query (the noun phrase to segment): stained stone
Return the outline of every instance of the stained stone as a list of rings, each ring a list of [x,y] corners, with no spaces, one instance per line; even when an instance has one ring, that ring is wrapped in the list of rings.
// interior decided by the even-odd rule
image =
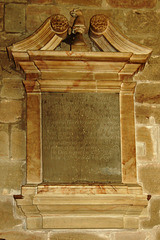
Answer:
[[[137,132],[136,134],[137,140],[139,143],[143,143],[144,144],[143,148],[144,148],[143,152],[145,153],[143,154],[138,156],[137,159],[138,160],[146,161],[150,161],[155,160],[154,151],[152,136],[151,133],[152,135],[152,128],[150,127],[151,128],[143,127],[137,127]]]
[[[22,102],[17,100],[3,100],[1,101],[0,102],[0,122],[5,123],[17,122],[21,117],[22,111]]]
[[[11,195],[11,197],[7,196],[1,196],[0,199],[0,230],[5,230],[10,229],[19,224],[23,221],[19,219],[15,219],[14,217],[13,208],[13,200]],[[0,232],[0,238],[1,240],[1,236],[2,236]]]
[[[11,231],[1,232],[0,234],[0,238],[3,238],[7,240],[32,240],[30,239],[39,240],[46,240],[47,238],[47,234],[42,232],[32,232],[21,230],[23,231],[17,231],[9,230]]]
[[[27,19],[26,24],[27,32],[30,33],[34,32],[36,29],[40,27],[47,18],[54,14],[57,14],[61,11],[56,6],[52,7],[51,6],[46,4],[47,5],[37,4],[38,5],[29,4],[26,9]],[[33,17],[34,15],[34,19]]]
[[[160,107],[159,103],[158,105],[149,105],[139,104],[141,105],[136,105],[136,119],[137,123],[144,124],[150,124],[152,120],[153,121],[157,124],[160,124],[160,117],[159,113],[160,111]]]
[[[135,1],[131,0],[106,0],[108,4],[109,3],[112,7],[130,8],[150,8],[155,7],[155,6],[157,2],[157,0],[133,0]]]
[[[159,225],[160,218],[159,214],[160,208],[160,199],[153,196],[150,200],[150,210],[149,208],[150,214],[150,218],[143,221],[142,223],[142,227],[146,229],[146,228],[150,228],[150,229],[157,225]],[[158,240],[159,240],[159,238],[155,239]]]
[[[7,79],[3,79],[3,84],[1,92],[1,96],[2,98],[15,99],[20,99],[24,98],[24,87],[23,87],[21,79],[5,78]]]
[[[11,154],[12,160],[22,160],[26,158],[26,146],[25,141],[26,143],[25,135],[25,131],[17,128],[13,128],[11,132]]]
[[[0,124],[0,159],[3,160],[8,160],[9,158],[9,139],[8,130],[8,126],[4,124]]]
[[[44,94],[42,108],[43,106],[43,141],[42,146],[44,169],[44,182],[65,183],[96,183],[121,182],[120,141],[119,96],[118,94],[99,94],[95,93],[85,94],[80,93],[72,94],[58,94]]]
[[[142,231],[143,232],[137,231],[139,232],[119,232],[115,234],[115,238],[113,239],[118,240],[127,240],[125,239],[129,240],[133,240],[137,239],[142,240],[146,239],[146,234]]]
[[[160,193],[160,173],[159,175],[160,169],[160,164],[158,163],[151,163],[153,164],[149,164],[139,167],[139,179],[140,181],[143,185],[143,187],[146,193],[151,194],[159,195]]]
[[[52,4],[53,2],[53,0],[29,0],[29,3],[38,4]]]
[[[2,3],[0,3],[0,31],[3,31],[3,20],[4,8],[4,4]]]
[[[25,30],[25,5],[23,4],[14,4],[10,3],[12,4],[7,4],[5,8],[5,31],[8,32],[24,32]]]
[[[15,162],[7,161],[2,161],[1,159],[0,164],[0,181],[1,183],[0,188],[0,192],[4,192],[3,191],[4,188],[10,190],[18,190],[20,191],[22,183],[23,185],[24,183],[25,174],[24,163],[20,161],[13,161]]]
[[[85,232],[87,233],[81,232],[67,232],[55,233],[51,233],[50,238],[50,240],[109,240],[109,236],[108,238],[107,234],[104,234],[97,231],[98,232],[91,233]]]
[[[160,83],[141,83],[137,85],[136,92],[136,96],[135,101],[139,103],[145,103],[156,104],[160,104],[160,96],[159,91],[160,87]]]
[[[160,57],[151,57],[148,62],[145,66],[144,70],[138,73],[134,78],[137,80],[150,80],[151,82],[154,81],[160,81],[159,71]]]
[[[90,6],[101,6],[102,2],[102,0],[87,0],[89,1],[83,0],[56,0],[54,1],[58,4],[62,3],[60,4],[69,4],[73,5],[71,4],[77,5],[75,4],[79,5],[82,5],[87,6],[85,5]]]

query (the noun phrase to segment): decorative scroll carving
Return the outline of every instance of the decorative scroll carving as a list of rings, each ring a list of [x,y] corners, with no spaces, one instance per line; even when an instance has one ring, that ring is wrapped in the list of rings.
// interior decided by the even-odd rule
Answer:
[[[58,14],[59,15],[54,15],[48,18],[44,23],[37,31],[27,38],[19,42],[8,48],[10,56],[11,56],[10,52],[22,52],[30,50],[53,50],[60,44],[62,40],[66,38],[69,25],[67,18],[65,16]]]
[[[102,14],[99,14],[92,17],[90,23],[90,30],[89,34],[91,39],[95,42],[100,49],[104,51],[109,51],[116,52],[114,51],[127,52],[132,52],[133,54],[133,58],[135,62],[140,60],[140,57],[136,55],[140,55],[142,60],[146,57],[149,57],[152,51],[153,50],[149,48],[141,45],[136,44],[131,41],[116,29],[106,16]]]

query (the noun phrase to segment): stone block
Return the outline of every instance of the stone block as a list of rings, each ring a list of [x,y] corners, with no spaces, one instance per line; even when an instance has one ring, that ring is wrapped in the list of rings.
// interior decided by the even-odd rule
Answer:
[[[137,85],[136,92],[135,101],[139,103],[143,103],[156,104],[160,104],[160,95],[159,91],[160,87],[160,83],[140,83]]]
[[[6,231],[4,230],[10,229],[23,222],[21,221],[23,220],[17,219],[14,217],[13,208],[13,198],[11,195],[10,197],[4,196],[0,196],[0,230]],[[1,232],[0,234],[0,239],[1,237]]]
[[[134,216],[125,216],[124,219],[124,228],[131,229],[135,229],[139,228],[139,218],[138,218]]]
[[[3,79],[2,82],[3,85],[1,91],[1,95],[0,93],[1,98],[14,99],[20,99],[24,98],[24,89],[21,79],[15,79],[9,78],[11,79]]]
[[[121,31],[125,31],[123,32],[131,39],[132,35],[133,37],[138,36],[142,41],[142,37],[140,36],[144,36],[145,38],[146,39],[151,36],[155,38],[156,39],[159,34],[160,18],[160,12],[155,10],[154,11],[146,10],[147,11],[139,10],[129,10],[125,12],[124,13],[124,18],[120,23],[119,21],[118,26],[121,25],[122,27]]]
[[[25,9],[26,5],[24,4],[18,4],[10,3],[12,4],[7,4],[5,7],[5,31],[8,32],[15,32],[13,33],[20,32],[25,32]]]
[[[137,154],[137,160],[145,161],[149,161],[156,160],[157,158],[157,152],[155,148],[156,145],[157,147],[157,127],[156,129],[153,127],[148,127],[150,126],[145,127],[139,126],[136,130],[136,141],[139,143],[143,143],[143,147],[142,154],[138,154],[138,151]]]
[[[153,194],[157,195],[160,194],[160,164],[158,163],[153,163],[151,164],[150,164],[139,166],[139,170],[138,168],[139,174],[139,180],[143,185],[144,191],[149,194]]]
[[[135,105],[136,119],[137,123],[144,124],[152,124],[157,123],[155,124],[160,124],[160,105],[151,105],[137,104]]]
[[[53,2],[53,0],[29,0],[29,3],[36,4],[52,4]]]
[[[8,3],[13,3],[11,2],[16,3],[27,3],[28,0],[1,0],[1,2]]]
[[[50,236],[50,240],[109,240],[109,237],[107,233],[104,233],[100,231],[89,232],[87,231],[85,232],[82,230],[78,232],[74,231],[70,232],[65,231],[57,233],[55,232],[56,233],[51,233]]]
[[[20,120],[22,112],[22,101],[18,100],[3,100],[1,101],[0,102],[0,122],[5,123],[14,123]]]
[[[8,160],[9,158],[9,138],[8,131],[8,127],[9,126],[0,124],[0,159],[3,160]]]
[[[64,4],[77,5],[92,6],[97,6],[97,7],[101,6],[102,2],[102,0],[87,0],[89,1],[83,0],[56,0],[54,1],[58,4]]]
[[[0,31],[3,31],[3,23],[4,9],[4,4],[2,3],[0,3]]]
[[[42,218],[40,214],[38,215],[34,214],[33,216],[28,216],[27,219],[27,228],[30,229],[34,229],[32,230],[37,229],[42,229]]]
[[[160,238],[160,227],[158,227],[156,233],[156,239],[154,240],[159,240]]]
[[[3,192],[4,187],[9,192],[13,190],[20,191],[21,187],[24,183],[25,171],[24,167],[24,163],[20,161],[13,161],[15,162],[7,161],[0,161],[0,192]]]
[[[11,159],[14,160],[22,160],[26,158],[26,138],[25,138],[26,136],[25,131],[14,127],[11,132]]]
[[[0,234],[0,238],[3,238],[7,240],[32,240],[30,239],[39,240],[45,240],[49,239],[47,237],[47,233],[42,232],[38,233],[39,232],[34,232],[22,231],[24,230],[20,231],[13,231],[9,230],[11,231],[1,232]]]
[[[146,235],[144,231],[143,232],[139,231],[136,232],[130,231],[126,232],[119,232],[115,233],[115,237],[114,240],[127,240],[125,239],[129,240],[133,240],[137,239],[140,240],[144,240],[146,239]]]
[[[6,53],[5,50],[6,52],[6,47],[7,47],[25,38],[26,37],[28,36],[26,34],[26,36],[22,34],[23,33],[12,33],[0,32],[0,37],[1,41],[0,44],[1,42],[0,47],[0,51],[4,51],[0,53],[4,55]]]
[[[160,81],[159,69],[160,61],[160,57],[156,56],[158,57],[151,57],[148,62],[145,66],[143,70],[143,71],[140,72],[133,78],[138,81],[141,80],[158,81]]]
[[[19,83],[18,86],[20,90],[22,88],[22,84],[20,88],[19,84],[20,85],[21,84],[23,79],[22,74],[15,70],[14,62],[9,60],[6,50],[5,52],[1,51],[0,52],[0,57],[1,75],[2,79],[4,79],[3,83],[2,81],[0,81],[4,84],[5,82],[6,84],[4,87],[2,93],[0,90],[0,95],[2,98],[2,95],[7,98],[11,95],[11,98],[16,98],[18,97],[18,99],[23,98],[19,96],[20,92],[22,95],[21,91],[18,90],[18,88],[16,92],[14,81]],[[9,87],[8,91],[7,93],[7,87],[8,89]],[[22,89],[23,93],[25,92]],[[1,40],[1,35],[0,38]],[[7,39],[6,40],[7,42]],[[17,94],[17,97],[16,96]]]
[[[156,6],[157,0],[149,0],[151,1],[145,0],[133,0],[135,1],[129,0],[106,0],[108,4],[112,6],[113,7],[128,8],[152,8]]]
[[[149,220],[144,220],[142,223],[142,228],[148,228],[146,229],[150,228],[150,229],[157,225],[159,225],[160,221],[160,217],[159,213],[160,209],[160,198],[157,198],[153,197],[153,200],[151,197],[149,208],[149,212],[150,216]],[[159,240],[159,239],[160,238],[156,239]]]
[[[51,7],[50,5],[35,5],[29,4],[27,7],[26,12],[27,16],[27,20],[26,24],[27,32],[31,33],[38,29],[48,17],[52,16],[51,15],[60,13],[60,9],[55,6]]]

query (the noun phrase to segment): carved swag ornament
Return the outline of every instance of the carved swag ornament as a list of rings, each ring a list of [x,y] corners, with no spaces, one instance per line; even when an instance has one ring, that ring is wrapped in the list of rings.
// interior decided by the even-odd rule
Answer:
[[[86,29],[83,16],[82,11],[77,8],[70,12],[73,19],[72,27],[64,15],[54,15],[48,18],[36,32],[22,41],[14,44],[8,48],[9,56],[14,60],[17,70],[21,70],[24,75],[24,84],[27,94],[27,178],[26,183],[22,188],[22,192],[20,196],[15,196],[17,204],[22,210],[26,217],[27,229],[71,228],[138,228],[141,219],[146,217],[147,197],[143,192],[141,186],[137,185],[135,142],[134,105],[134,92],[136,84],[133,79],[134,74],[142,70],[152,51],[150,48],[140,45],[135,44],[122,34],[116,28],[105,15],[98,14],[92,17],[90,22],[89,35],[90,39],[94,42],[101,51],[95,51],[95,47],[90,48],[86,42]],[[120,111],[121,165],[122,179],[121,184],[77,185],[64,185],[44,184],[43,177],[42,137],[41,94],[50,92],[51,93],[59,92],[64,93],[119,93]],[[69,42],[71,51],[63,51],[63,46],[61,51],[53,51],[59,46],[62,41]]]

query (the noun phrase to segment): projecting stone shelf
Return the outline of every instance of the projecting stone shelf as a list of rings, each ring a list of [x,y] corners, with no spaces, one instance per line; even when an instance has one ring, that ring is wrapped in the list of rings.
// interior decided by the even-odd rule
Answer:
[[[92,17],[90,26],[89,35],[92,40],[102,52],[98,50],[93,52],[92,43],[89,47],[84,39],[85,24],[82,11],[78,10],[74,10],[70,13],[74,18],[74,22],[73,26],[69,26],[68,20],[62,15],[54,15],[47,19],[44,23],[34,34],[20,42],[8,48],[9,56],[14,60],[17,70],[20,70],[24,75],[24,83],[27,94],[27,178],[26,185],[22,187],[22,196],[15,196],[17,204],[21,208],[25,215],[28,229],[77,228],[138,228],[141,220],[146,217],[147,197],[143,192],[141,186],[137,185],[135,141],[134,104],[134,92],[136,84],[133,79],[134,75],[144,68],[144,66],[150,55],[152,50],[144,46],[137,45],[129,40],[114,27],[105,15],[97,15]],[[59,93],[69,94],[78,93],[89,94],[108,93],[118,94],[119,103],[119,107],[118,111],[120,139],[120,155],[121,160],[120,164],[121,174],[120,184],[114,183],[102,183],[96,184],[93,180],[92,184],[79,184],[58,184],[58,178],[55,185],[44,181],[44,164],[45,158],[42,152],[44,143],[42,133],[43,126],[42,115],[45,110],[42,104],[42,95],[48,93],[52,94]],[[57,52],[56,49],[69,35],[70,43],[70,51],[65,51],[62,46]],[[51,150],[51,160],[55,161]]]
[[[63,185],[62,186],[42,185],[44,184],[36,186],[28,185],[22,187],[22,191],[23,199],[16,199],[17,203],[25,214],[27,218],[27,228],[30,229],[67,228],[76,228],[78,229],[83,228],[87,229],[94,228],[126,228],[133,229],[139,227],[139,221],[146,217],[147,196],[143,195],[141,187],[137,185],[99,185],[91,186],[81,185],[69,186]]]

